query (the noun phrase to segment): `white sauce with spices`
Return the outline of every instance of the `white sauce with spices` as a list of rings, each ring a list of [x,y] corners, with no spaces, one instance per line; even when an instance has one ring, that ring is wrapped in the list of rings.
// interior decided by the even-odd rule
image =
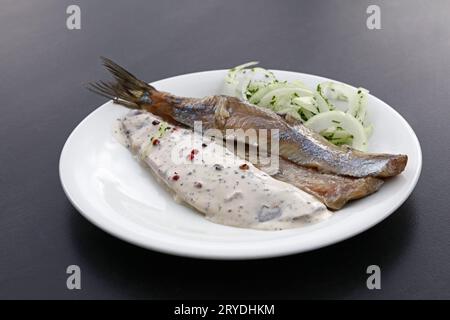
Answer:
[[[200,211],[210,220],[216,223],[232,226],[258,229],[275,230],[297,227],[325,219],[331,215],[324,205],[312,196],[289,184],[276,180],[265,173],[257,169],[249,162],[236,158],[234,154],[210,138],[183,128],[175,127],[166,123],[149,113],[140,111],[133,111],[121,120],[116,130],[119,134],[119,141],[125,145],[139,158],[148,165],[161,182],[165,184],[175,197]]]

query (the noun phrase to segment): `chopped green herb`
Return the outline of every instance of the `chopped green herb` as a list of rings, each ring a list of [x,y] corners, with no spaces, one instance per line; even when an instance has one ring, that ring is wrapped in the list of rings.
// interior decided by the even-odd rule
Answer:
[[[274,106],[276,102],[276,96],[272,96],[272,98],[270,102],[270,105]]]

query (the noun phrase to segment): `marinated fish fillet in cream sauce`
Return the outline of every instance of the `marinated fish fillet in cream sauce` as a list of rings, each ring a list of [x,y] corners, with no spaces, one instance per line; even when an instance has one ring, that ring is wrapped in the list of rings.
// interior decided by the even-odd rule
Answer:
[[[271,230],[292,228],[320,221],[331,216],[325,205],[312,196],[289,184],[275,179],[253,166],[250,162],[240,159],[222,145],[213,141],[210,137],[206,137],[187,129],[170,125],[149,113],[141,111],[133,111],[119,121],[121,141],[139,158],[147,165],[162,184],[178,199],[202,212],[206,218],[216,223],[238,227]]]

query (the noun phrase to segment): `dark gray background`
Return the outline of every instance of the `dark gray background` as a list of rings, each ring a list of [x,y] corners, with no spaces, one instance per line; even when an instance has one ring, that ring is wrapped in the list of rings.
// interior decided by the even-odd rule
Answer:
[[[0,298],[288,298],[450,298],[450,242],[448,201],[450,116],[449,96],[450,52],[449,1],[221,1],[217,0],[155,1],[44,1],[2,0],[0,4],[0,141]],[[180,258],[144,250],[116,239],[87,222],[71,205],[63,193],[58,176],[58,160],[64,142],[75,126],[105,100],[86,91],[82,83],[108,77],[97,58],[101,55],[113,58],[147,81],[203,70],[227,68],[246,61],[258,59],[267,67],[317,74],[368,88],[402,114],[416,131],[423,148],[424,164],[420,181],[410,198],[391,217],[365,233],[344,242],[312,252],[271,260],[226,262]],[[382,268],[382,291],[369,291],[366,287],[366,266],[377,263]],[[65,268],[75,263],[82,268],[82,291],[67,291]],[[66,7],[71,4],[81,5],[82,30],[69,31],[66,27]],[[370,3],[381,6],[382,30],[371,31],[366,28],[366,8]]]

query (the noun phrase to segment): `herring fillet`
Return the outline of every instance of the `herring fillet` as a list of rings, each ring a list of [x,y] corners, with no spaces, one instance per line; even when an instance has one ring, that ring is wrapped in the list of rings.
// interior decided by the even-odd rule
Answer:
[[[319,172],[315,169],[305,168],[280,158],[280,170],[276,174],[270,175],[275,179],[289,183],[313,195],[326,205],[329,209],[337,210],[341,209],[347,202],[365,197],[377,191],[381,187],[384,182],[382,179],[368,176],[368,177],[357,178],[341,176]],[[264,167],[257,167],[264,172]]]
[[[239,227],[270,230],[292,228],[315,222],[328,218],[331,214],[322,203],[311,195],[287,183],[274,179],[267,174],[259,170],[250,163],[237,157],[221,145],[191,130],[168,125],[158,118],[145,111],[133,111],[120,120],[120,130],[124,140],[130,151],[138,157],[150,168],[153,173],[176,197],[204,214],[206,218],[216,223]]]
[[[278,129],[280,133],[279,138],[280,156],[297,164],[324,172],[354,177],[363,177],[370,176],[384,178],[397,175],[403,171],[407,162],[407,156],[400,154],[365,153],[348,148],[341,148],[330,143],[319,135],[302,125],[293,127],[281,117],[272,111],[255,106],[234,97],[224,96],[213,96],[202,98],[194,98],[178,97],[169,93],[161,92],[136,77],[109,59],[103,58],[104,65],[114,75],[116,82],[96,82],[89,87],[92,91],[112,99],[116,102],[133,109],[145,109],[167,121],[193,127],[195,121],[201,121],[204,129],[219,129],[225,135],[227,129],[255,129],[257,133],[262,129]]]
[[[258,148],[253,148],[247,145],[242,146],[238,141],[232,146],[224,142],[229,150],[235,152],[238,156],[251,162],[259,169],[278,180],[286,182],[308,193],[313,195],[323,203],[330,209],[335,210],[341,209],[347,202],[365,197],[377,191],[384,183],[383,179],[372,177],[368,177],[356,178],[323,173],[311,168],[306,168],[279,157],[277,167],[273,167],[270,156],[264,152],[259,154],[257,160],[249,156],[250,150],[257,152]]]

